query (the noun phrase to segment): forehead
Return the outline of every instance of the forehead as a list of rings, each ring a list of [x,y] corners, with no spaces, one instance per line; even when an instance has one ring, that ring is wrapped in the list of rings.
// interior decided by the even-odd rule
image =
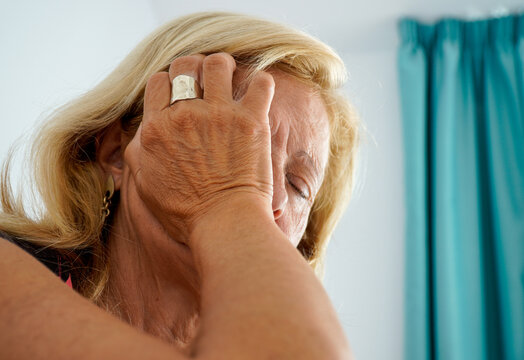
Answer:
[[[272,69],[268,71],[273,77],[275,84],[275,91],[269,114],[272,136],[278,134],[287,138],[286,145],[287,152],[291,155],[295,153],[305,153],[314,158],[321,171],[326,166],[329,146],[329,124],[327,112],[323,101],[319,93],[308,84],[278,69]],[[239,66],[234,74],[233,83],[236,98],[241,98],[247,89],[247,85],[245,81],[247,72],[246,68]]]
[[[329,124],[327,112],[323,101],[319,93],[310,86],[288,74],[281,71],[272,71],[271,73],[275,81],[275,92],[269,115],[272,131],[273,133],[283,126],[289,132],[287,146],[290,154],[298,151],[307,153],[318,163],[319,167],[323,169],[327,161],[327,157],[329,145]]]
[[[273,115],[276,121],[285,119],[290,121],[290,125],[304,131],[309,131],[313,130],[315,132],[328,130],[328,121],[326,109],[323,100],[317,91],[307,84],[299,80],[294,77],[279,70],[275,70],[270,72],[274,79],[275,83],[275,91],[270,110],[270,117]]]

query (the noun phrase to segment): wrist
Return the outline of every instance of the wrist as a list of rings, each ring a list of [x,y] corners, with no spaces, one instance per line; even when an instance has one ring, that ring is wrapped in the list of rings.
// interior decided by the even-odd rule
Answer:
[[[189,231],[189,246],[193,247],[200,242],[212,239],[213,235],[217,235],[217,229],[228,230],[241,230],[246,227],[257,223],[266,224],[271,223],[275,225],[270,203],[265,199],[257,195],[246,193],[239,193],[220,200],[207,209],[192,221]]]
[[[214,259],[224,260],[230,256],[238,256],[242,253],[251,251],[250,249],[259,247],[261,239],[269,241],[282,241],[286,237],[275,222],[271,206],[266,200],[256,196],[243,195],[230,198],[218,204],[197,219],[193,224],[190,234],[188,244],[194,255],[198,267],[202,270],[202,264],[216,263]]]

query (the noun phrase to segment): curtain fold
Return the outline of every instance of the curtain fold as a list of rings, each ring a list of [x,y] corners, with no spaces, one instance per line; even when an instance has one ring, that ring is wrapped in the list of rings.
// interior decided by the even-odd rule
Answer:
[[[524,14],[469,22],[454,19],[445,19],[433,25],[426,25],[412,19],[403,19],[399,25],[401,43],[398,54],[398,61],[405,155],[407,219],[406,234],[406,358],[419,360],[450,359],[524,359],[524,29]]]

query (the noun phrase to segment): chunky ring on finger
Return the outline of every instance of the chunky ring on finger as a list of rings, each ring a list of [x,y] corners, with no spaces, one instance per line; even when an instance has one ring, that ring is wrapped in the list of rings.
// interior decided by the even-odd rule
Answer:
[[[190,99],[201,98],[202,94],[202,90],[199,85],[195,78],[187,75],[177,75],[172,81],[172,85],[171,98],[170,105],[177,101],[182,100]]]

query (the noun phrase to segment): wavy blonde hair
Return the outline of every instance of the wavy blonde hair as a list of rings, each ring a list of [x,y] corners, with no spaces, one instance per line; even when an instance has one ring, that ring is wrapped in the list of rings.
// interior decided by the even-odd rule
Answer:
[[[184,16],[163,25],[143,40],[110,75],[90,91],[56,110],[36,134],[30,153],[34,185],[43,205],[37,216],[30,216],[24,207],[21,193],[15,197],[9,183],[11,155],[7,159],[2,172],[0,230],[34,244],[54,249],[73,264],[72,273],[77,291],[96,302],[106,286],[109,274],[109,262],[104,234],[109,228],[101,216],[103,185],[102,173],[95,160],[97,138],[116,121],[120,121],[125,131],[134,134],[141,120],[146,82],[156,72],[167,71],[170,64],[177,57],[198,53],[205,54],[224,52],[231,54],[237,62],[246,66],[254,72],[271,68],[277,68],[315,87],[323,98],[329,115],[331,135],[329,159],[324,180],[310,213],[307,228],[298,248],[321,279],[323,275],[323,261],[328,241],[350,197],[353,188],[358,134],[358,121],[349,103],[338,91],[347,78],[344,64],[332,49],[307,34],[273,22],[234,13],[206,12]]]

